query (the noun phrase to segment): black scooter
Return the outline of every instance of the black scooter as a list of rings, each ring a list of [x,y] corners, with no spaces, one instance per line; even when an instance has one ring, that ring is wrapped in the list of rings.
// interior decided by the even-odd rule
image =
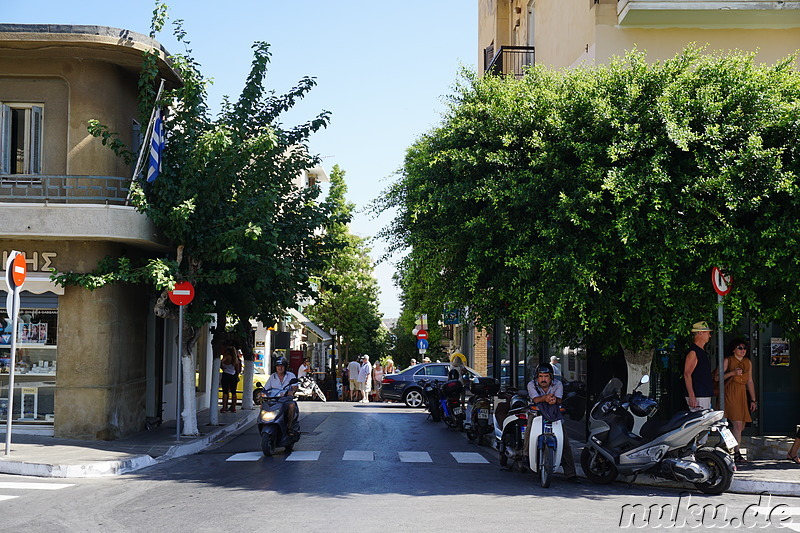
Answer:
[[[478,445],[482,444],[483,436],[493,432],[492,414],[493,408],[493,397],[499,393],[500,389],[500,385],[499,381],[493,378],[483,377],[475,377],[470,385],[470,391],[473,393],[468,402],[467,416],[467,420],[464,425],[466,430],[467,439],[471,442],[477,440]]]
[[[283,447],[286,452],[291,452],[295,443],[300,440],[299,409],[295,397],[284,395],[287,389],[300,381],[296,378],[290,380],[288,384],[281,389],[260,390],[256,392],[256,403],[261,405],[258,421],[258,428],[261,438],[261,447],[265,456],[272,456],[277,447]],[[290,402],[295,404],[295,418],[291,427],[291,431],[287,428],[286,421],[288,406]]]

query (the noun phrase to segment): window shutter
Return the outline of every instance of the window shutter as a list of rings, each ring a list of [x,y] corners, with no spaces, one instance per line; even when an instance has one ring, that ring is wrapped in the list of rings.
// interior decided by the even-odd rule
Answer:
[[[43,112],[43,108],[38,106],[32,106],[31,111],[31,118],[30,139],[29,143],[30,149],[30,168],[28,169],[30,174],[41,174],[42,168],[42,144],[43,123],[42,118]]]
[[[0,174],[10,174],[10,164],[11,118],[11,111],[8,105],[0,105]]]

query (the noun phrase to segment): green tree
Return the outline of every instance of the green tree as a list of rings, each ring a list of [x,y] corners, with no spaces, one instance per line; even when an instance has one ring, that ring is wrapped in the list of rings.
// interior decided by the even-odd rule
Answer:
[[[610,353],[623,348],[632,378],[649,369],[652,352],[670,334],[686,335],[691,323],[714,316],[716,298],[710,286],[710,268],[721,265],[735,276],[735,289],[726,299],[726,322],[735,324],[745,311],[762,321],[776,320],[795,332],[800,316],[800,284],[789,282],[800,261],[796,236],[800,227],[797,136],[800,125],[800,77],[789,59],[773,66],[756,65],[751,55],[708,56],[690,47],[671,60],[649,65],[637,51],[604,66],[555,72],[535,66],[521,79],[466,74],[457,86],[442,124],[420,138],[408,151],[401,175],[379,202],[382,209],[397,208],[397,216],[383,234],[393,240],[394,250],[409,249],[401,265],[402,288],[414,303],[442,306],[446,301],[468,309],[480,325],[490,326],[495,319],[534,326],[544,336],[567,343],[591,343]]]
[[[325,227],[326,236],[337,249],[325,258],[328,262],[325,269],[318,273],[315,281],[318,286],[318,296],[315,303],[306,310],[310,318],[328,329],[336,330],[337,353],[341,354],[340,363],[348,360],[352,355],[368,353],[373,361],[386,354],[388,332],[382,325],[382,316],[378,308],[379,289],[373,273],[374,266],[368,254],[369,250],[363,239],[350,233],[348,226],[355,206],[346,200],[347,187],[345,181],[345,172],[336,164],[330,174],[331,183],[325,206],[331,215]]]
[[[188,308],[182,349],[185,383],[193,383],[195,373],[193,351],[200,326],[209,320],[209,313],[216,313],[217,321],[213,343],[217,357],[227,337],[227,321],[238,324],[230,333],[241,339],[246,357],[252,360],[252,348],[249,344],[250,317],[271,323],[299,299],[312,294],[310,275],[321,267],[323,257],[329,254],[330,244],[319,231],[327,219],[326,207],[315,202],[319,187],[301,188],[294,185],[298,174],[319,162],[305,148],[310,135],[328,124],[327,111],[305,123],[287,128],[280,123],[281,116],[315,85],[313,78],[305,78],[283,96],[264,89],[270,55],[267,43],[256,42],[251,70],[238,101],[224,101],[219,117],[210,118],[206,102],[206,81],[189,51],[170,57],[183,85],[167,91],[157,105],[170,106],[163,128],[167,139],[160,176],[151,184],[136,182],[131,200],[139,211],[145,213],[177,248],[175,257],[153,258],[141,265],[127,259],[105,259],[92,274],[62,273],[54,278],[61,284],[74,284],[92,289],[114,282],[149,283],[161,292],[172,287],[176,280],[190,280],[195,287],[195,300]],[[184,435],[198,434],[193,387],[184,387]],[[140,97],[152,104],[154,95],[150,81],[154,79],[152,53],[145,54]],[[155,312],[166,317],[174,315],[174,311],[163,293]],[[157,8],[153,25],[161,27],[165,14]],[[175,32],[179,40],[189,46],[179,23]]]

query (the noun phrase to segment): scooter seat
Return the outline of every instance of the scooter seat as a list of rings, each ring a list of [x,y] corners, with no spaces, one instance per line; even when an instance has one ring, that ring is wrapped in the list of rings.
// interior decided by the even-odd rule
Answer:
[[[680,427],[687,422],[704,416],[704,411],[698,411],[694,412],[688,411],[680,411],[674,415],[668,422],[660,422],[653,420],[649,420],[641,427],[641,434],[645,439],[650,440]]]

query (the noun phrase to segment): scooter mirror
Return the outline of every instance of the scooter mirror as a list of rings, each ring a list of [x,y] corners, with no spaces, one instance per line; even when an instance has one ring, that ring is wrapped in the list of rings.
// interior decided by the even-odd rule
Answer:
[[[649,383],[649,375],[643,375],[640,380],[640,385]]]

